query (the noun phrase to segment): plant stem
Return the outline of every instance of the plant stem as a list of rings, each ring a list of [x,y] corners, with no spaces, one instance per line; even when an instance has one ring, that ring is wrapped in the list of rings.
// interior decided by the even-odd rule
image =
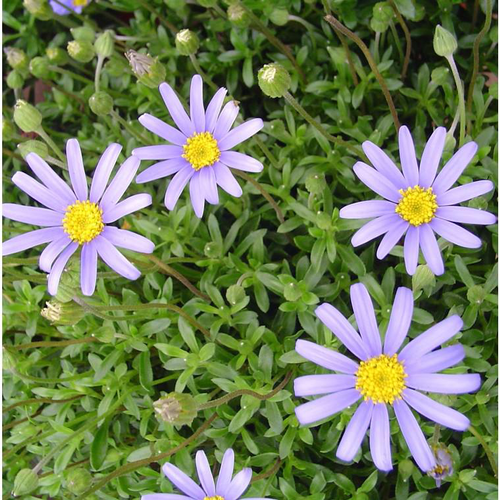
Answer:
[[[95,73],[95,81],[94,79],[95,92],[99,92],[100,76],[101,72],[105,58],[100,55],[98,55]]]
[[[207,74],[203,71],[195,54],[190,54],[190,59],[195,69],[200,75],[203,79],[214,91],[218,91],[218,87]]]
[[[468,430],[476,437],[482,446],[487,456],[493,471],[495,477],[498,477],[498,467],[495,459],[493,453],[486,442],[481,435],[473,426],[469,426]]]
[[[67,75],[76,80],[78,80],[86,84],[93,84],[92,80],[66,69],[58,67],[59,66],[49,66],[50,71],[53,71],[58,73]]]
[[[266,145],[258,136],[259,135],[255,135],[254,138],[255,141],[260,148],[271,163],[276,169],[280,169],[280,165],[278,161]]]
[[[58,341],[42,341],[34,342],[23,344],[8,346],[14,350],[20,350],[32,348],[45,347],[62,347],[79,344],[95,342],[98,340],[93,337],[85,337],[87,338]]]
[[[465,107],[464,92],[463,86],[460,77],[456,64],[452,55],[446,57],[450,65],[457,89],[458,96],[459,100],[460,124],[460,129],[459,148],[463,145],[465,137],[466,113]]]
[[[2,409],[3,414],[4,413],[8,412],[17,407],[26,405],[35,404],[40,404],[44,403],[49,404],[56,404],[68,402],[85,397],[82,393],[81,395],[77,395],[69,398],[56,400],[57,399],[43,398],[34,398],[21,401],[13,404],[9,406]]]
[[[378,62],[379,58],[379,49],[380,39],[381,33],[377,31],[375,34],[374,47],[374,51],[373,58],[376,64]]]
[[[404,64],[404,56],[402,50],[401,43],[400,43],[397,30],[394,24],[391,20],[389,24],[393,38],[397,48],[400,57],[401,63],[402,64]]]
[[[114,110],[110,111],[110,115],[122,125],[129,133],[137,138],[141,143],[146,144],[150,143],[152,141],[150,141],[144,136],[140,133],[136,131],[133,127]]]
[[[406,42],[406,49],[404,61],[401,76],[402,81],[405,78],[407,71],[411,54],[412,45],[410,32],[405,22],[394,1],[395,0],[388,0],[395,13],[396,17],[402,28],[405,36]]]
[[[336,28],[356,43],[366,57],[367,61],[379,84],[385,97],[395,124],[396,131],[400,129],[400,124],[395,106],[384,79],[378,70],[377,66],[374,61],[366,44],[354,33],[347,28],[332,15],[325,16],[325,20],[331,25]]]
[[[63,168],[67,170],[66,162],[66,158],[64,154],[50,137],[44,130],[41,124],[38,129],[35,131],[49,146],[56,154],[62,162],[63,162],[64,166]]]

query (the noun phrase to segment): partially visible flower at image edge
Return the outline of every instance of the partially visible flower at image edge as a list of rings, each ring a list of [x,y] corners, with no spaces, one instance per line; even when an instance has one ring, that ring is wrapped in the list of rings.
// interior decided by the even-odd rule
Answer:
[[[205,110],[203,100],[203,82],[200,75],[194,75],[191,81],[190,94],[190,118],[172,88],[165,82],[159,86],[160,93],[178,129],[147,113],[140,116],[139,120],[144,127],[171,144],[140,147],[131,153],[142,160],[161,160],[137,175],[136,182],[141,183],[152,181],[175,174],[168,186],[165,196],[165,205],[170,211],[174,208],[185,186],[189,181],[191,203],[197,217],[202,218],[205,201],[215,205],[219,203],[218,185],[230,195],[237,197],[242,196],[242,189],[231,172],[230,168],[251,172],[260,172],[263,168],[262,163],[247,155],[229,150],[258,133],[263,127],[263,121],[259,118],[249,120],[231,130],[240,109],[235,101],[228,102],[221,110],[228,89],[222,88],[217,91]]]
[[[440,446],[433,447],[433,449],[436,460],[436,465],[429,473],[430,476],[434,478],[436,482],[436,486],[439,488],[441,485],[442,479],[452,475],[454,471],[453,468],[453,463],[450,455],[446,449]]]
[[[139,166],[139,160],[132,156],[126,159],[108,186],[109,178],[122,148],[119,144],[110,144],[102,155],[95,170],[89,192],[80,146],[76,139],[69,139],[66,146],[67,162],[72,188],[54,172],[50,166],[37,154],[31,153],[26,156],[26,161],[36,176],[41,180],[42,184],[23,172],[16,172],[12,178],[14,184],[36,201],[47,208],[41,208],[7,203],[3,205],[3,216],[16,221],[44,227],[12,238],[2,244],[2,255],[9,255],[46,243],[50,243],[42,252],[39,259],[39,267],[48,274],[48,290],[51,295],[56,295],[61,276],[70,257],[81,247],[81,290],[84,295],[93,295],[96,284],[98,256],[117,273],[131,280],[137,279],[141,274],[115,247],[119,247],[142,253],[152,253],[155,245],[148,239],[132,232],[107,225],[127,215],[150,205],[153,199],[146,193],[137,194],[119,201],[132,181]]]
[[[69,15],[73,11],[78,14],[81,14],[84,7],[85,7],[89,4],[91,0],[58,0],[57,2],[54,0],[50,0],[49,3],[54,13],[58,15]]]
[[[169,463],[163,465],[162,470],[164,474],[184,495],[170,494],[152,494],[142,495],[141,500],[172,500],[176,499],[193,500],[239,500],[250,485],[252,474],[252,470],[248,468],[243,469],[233,477],[234,465],[235,457],[232,449],[227,449],[223,456],[220,472],[216,483],[214,480],[207,457],[203,451],[198,451],[196,455],[196,467],[201,487],[197,485],[194,481],[177,467]],[[248,498],[244,500],[267,500],[263,498]]]
[[[356,247],[383,235],[376,254],[378,259],[384,259],[404,235],[404,258],[407,274],[414,275],[417,266],[420,247],[427,265],[436,276],[444,273],[443,259],[434,233],[454,244],[468,248],[478,248],[482,245],[480,238],[455,223],[490,225],[496,223],[496,217],[488,212],[468,207],[452,206],[492,191],[494,184],[487,180],[477,181],[451,188],[475,155],[478,147],[475,142],[469,142],[459,149],[437,174],[438,169],[446,138],[445,127],[438,127],[428,140],[418,166],[413,140],[408,128],[404,126],[399,129],[399,149],[402,172],[382,149],[369,141],[362,143],[363,150],[375,168],[358,161],[353,168],[359,179],[367,186],[385,199],[356,202],[341,209],[340,217],[348,219],[372,219],[357,231],[352,238],[352,245]]]
[[[337,448],[336,457],[348,463],[353,460],[369,427],[370,429],[370,448],[373,462],[378,469],[389,472],[392,468],[388,406],[392,407],[406,443],[418,466],[425,472],[429,472],[436,467],[436,460],[410,407],[425,417],[441,425],[457,431],[465,431],[470,425],[469,419],[457,411],[434,400],[418,391],[452,394],[475,392],[481,383],[479,374],[444,374],[436,373],[459,363],[466,355],[461,343],[434,350],[459,332],[464,324],[458,315],[450,316],[423,332],[400,349],[408,333],[413,313],[413,294],[410,289],[402,287],[397,290],[383,346],[372,302],[365,285],[359,283],[351,286],[350,295],[359,334],[336,308],[324,302],[316,309],[315,314],[354,355],[362,361],[358,363],[342,354],[308,341],[298,339],[295,350],[306,359],[322,367],[339,373],[300,376],[294,380],[295,395],[299,397],[329,394],[299,406],[294,410],[301,425],[308,425],[333,415],[363,399],[351,419]]]

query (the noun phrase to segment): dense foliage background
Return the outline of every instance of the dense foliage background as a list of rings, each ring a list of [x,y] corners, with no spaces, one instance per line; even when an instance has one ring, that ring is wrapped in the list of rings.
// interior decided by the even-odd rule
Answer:
[[[137,282],[126,281],[101,264],[96,295],[73,302],[78,278],[77,261],[65,276],[58,299],[63,318],[53,323],[40,314],[47,302],[46,275],[37,268],[38,249],[4,259],[3,298],[4,498],[10,498],[17,473],[42,461],[37,488],[21,498],[93,499],[140,498],[141,494],[174,491],[158,467],[166,459],[194,475],[193,452],[203,448],[213,464],[229,446],[235,448],[237,467],[252,466],[255,480],[246,496],[282,499],[497,499],[496,479],[481,442],[469,432],[455,433],[418,417],[430,443],[446,446],[454,462],[454,473],[437,489],[434,479],[417,470],[394,420],[392,429],[394,472],[387,474],[376,471],[365,443],[351,466],[337,461],[334,452],[353,408],[309,428],[299,428],[293,408],[304,401],[294,397],[291,378],[316,369],[293,352],[297,337],[339,349],[340,344],[312,313],[319,302],[330,302],[350,317],[349,285],[361,280],[374,298],[381,329],[386,327],[396,286],[413,287],[417,307],[409,336],[413,337],[452,312],[462,316],[466,326],[459,336],[468,354],[463,364],[449,372],[480,372],[484,384],[477,394],[438,398],[467,415],[495,456],[497,449],[497,242],[492,227],[474,229],[484,242],[480,250],[466,250],[440,240],[447,272],[436,278],[423,265],[412,279],[406,274],[400,245],[383,261],[377,261],[373,242],[353,251],[349,240],[362,221],[339,220],[337,211],[348,203],[373,196],[354,176],[351,166],[361,158],[352,151],[369,138],[398,160],[397,135],[384,95],[362,52],[346,37],[352,68],[337,35],[323,18],[330,11],[367,44],[395,102],[400,121],[411,128],[419,155],[435,125],[450,127],[457,112],[457,92],[447,61],[434,53],[432,39],[439,23],[458,37],[456,60],[467,95],[473,71],[473,44],[483,27],[491,1],[397,0],[381,4],[363,0],[291,1],[244,0],[245,12],[236,24],[227,18],[227,3],[221,0],[117,0],[92,2],[82,13],[42,20],[30,14],[19,0],[4,2],[4,47],[22,48],[30,60],[46,56],[46,48],[65,47],[74,38],[70,29],[87,24],[98,34],[109,28],[117,35],[112,56],[105,59],[99,87],[114,99],[113,113],[98,117],[87,104],[94,88],[95,57],[88,63],[39,61],[14,78],[4,56],[5,79],[3,102],[4,202],[33,203],[9,181],[14,171],[28,171],[18,145],[39,137],[21,132],[12,121],[14,101],[22,96],[42,113],[44,130],[61,150],[70,137],[78,137],[89,173],[110,141],[124,145],[121,161],[136,147],[158,141],[136,121],[144,111],[170,121],[157,90],[138,82],[123,54],[129,48],[157,57],[166,69],[166,80],[186,99],[196,64],[214,84],[205,87],[206,98],[223,85],[241,106],[240,120],[261,116],[266,128],[239,149],[263,161],[265,171],[240,180],[245,194],[238,200],[221,192],[221,205],[207,207],[202,221],[195,217],[186,192],[171,213],[163,205],[166,180],[130,188],[128,194],[146,191],[153,195],[153,206],[120,222],[156,242],[154,257],[129,254],[144,274]],[[468,114],[468,136],[479,144],[479,152],[458,183],[482,179],[497,181],[497,14],[478,47],[481,59]],[[277,60],[292,74],[291,94],[330,133],[349,142],[351,149],[329,142],[284,100],[265,97],[256,82],[259,67]],[[190,426],[175,427],[157,420],[152,402],[173,391],[191,394],[199,404],[242,390],[200,411]],[[182,56],[174,45],[175,31],[188,27],[199,36],[200,46],[195,58]],[[4,220],[4,239],[26,231],[26,225]],[[468,204],[497,212],[492,192]],[[411,35],[409,65],[403,76],[406,42],[402,22]],[[444,155],[447,160],[458,145],[449,139]]]

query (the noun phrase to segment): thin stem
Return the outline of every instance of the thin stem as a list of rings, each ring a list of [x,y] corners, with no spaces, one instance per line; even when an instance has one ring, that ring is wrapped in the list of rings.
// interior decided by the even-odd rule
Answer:
[[[452,55],[446,57],[450,65],[457,89],[458,96],[459,100],[460,122],[460,129],[459,148],[463,145],[465,137],[466,113],[465,107],[464,92],[463,87],[458,70],[456,64]]]
[[[207,74],[203,71],[195,54],[190,54],[190,59],[195,69],[201,76],[205,82],[206,83],[215,91],[217,91],[218,87]]]
[[[87,372],[68,377],[62,378],[44,378],[36,377],[24,374],[22,374],[15,369],[11,369],[12,373],[19,377],[19,378],[27,380],[31,382],[52,384],[57,383],[64,383],[70,381],[81,379],[91,375],[91,372]]]
[[[391,20],[389,24],[393,37],[394,43],[395,43],[400,57],[401,63],[402,64],[404,64],[404,57],[401,45],[396,27],[392,20]]]
[[[405,78],[407,71],[411,54],[412,45],[411,38],[411,34],[405,22],[403,17],[399,11],[394,1],[395,0],[389,0],[390,3],[395,13],[396,17],[402,28],[405,36],[406,44],[406,49],[404,61],[401,76],[402,81]]]
[[[69,76],[74,79],[86,84],[93,84],[94,82],[88,78],[85,77],[66,69],[58,67],[59,66],[49,66],[49,70],[52,71]]]
[[[104,61],[105,58],[101,55],[98,55],[95,73],[95,81],[94,79],[95,92],[99,91],[100,80],[100,76]]]
[[[87,338],[67,340],[61,341],[42,341],[34,342],[23,344],[8,346],[14,350],[20,350],[32,348],[45,347],[62,347],[79,344],[96,342],[98,340],[93,337],[87,337]]]
[[[55,143],[44,130],[41,124],[38,129],[35,131],[49,146],[56,154],[59,158],[64,164],[66,163],[66,158],[62,151],[59,148]],[[63,168],[67,170],[67,166],[65,165],[64,166]]]
[[[110,111],[110,115],[120,123],[129,133],[137,138],[141,143],[146,144],[150,143],[150,142],[147,138],[137,131],[124,119],[114,110]]]
[[[379,48],[381,32],[376,31],[375,35],[374,46],[374,53],[373,58],[375,62],[378,62],[379,58]]]
[[[253,477],[252,478],[251,483],[254,483],[260,480],[265,479],[275,474],[279,469],[282,463],[282,459],[278,458],[271,468],[264,472]]]
[[[332,15],[328,15],[324,18],[329,24],[335,27],[344,34],[356,43],[366,57],[367,61],[379,84],[385,97],[391,113],[397,131],[399,130],[400,124],[395,106],[384,79],[378,70],[377,66],[374,61],[367,46],[357,35],[347,28]]]
[[[355,86],[359,85],[359,80],[356,71],[350,50],[346,40],[342,33],[338,29],[334,27],[334,31],[338,37],[344,49],[348,63],[352,79]]]
[[[486,454],[492,468],[495,477],[498,477],[498,467],[492,451],[482,436],[473,426],[469,426],[468,430],[476,437],[482,446]]]
[[[481,41],[490,28],[492,17],[492,0],[487,0],[485,24],[474,40],[473,49],[473,71],[469,85],[468,91],[466,111],[469,116],[471,115],[473,98],[474,88],[478,74],[479,68],[479,60],[480,56],[479,52]],[[469,134],[471,133],[472,121],[469,117],[467,124],[467,130]]]
[[[13,409],[17,407],[22,406],[33,404],[40,404],[44,403],[49,404],[56,404],[68,402],[85,397],[82,393],[81,395],[77,395],[69,398],[56,400],[57,399],[43,398],[33,398],[21,401],[20,401],[2,409],[3,413],[9,412]]]
[[[276,169],[280,169],[280,165],[278,161],[263,141],[256,135],[255,134],[254,139],[254,140],[263,152],[270,162]]]

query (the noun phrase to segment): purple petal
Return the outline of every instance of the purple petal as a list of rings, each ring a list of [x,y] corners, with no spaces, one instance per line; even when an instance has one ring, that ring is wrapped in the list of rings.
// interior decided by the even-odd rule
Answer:
[[[23,251],[25,250],[60,238],[63,233],[62,229],[57,227],[51,227],[49,228],[39,229],[16,236],[2,243],[2,255],[4,256]]]
[[[457,411],[441,404],[430,398],[420,393],[410,389],[405,389],[403,393],[403,398],[412,408],[425,417],[443,426],[459,431],[464,431],[469,427],[470,423],[469,419]]]
[[[414,145],[412,137],[408,127],[402,126],[399,130],[399,146],[400,158],[403,172],[409,186],[416,186],[419,182],[419,173]]]
[[[171,159],[159,162],[151,166],[139,174],[136,178],[136,183],[143,183],[162,178],[168,176],[177,172],[182,168],[186,166],[190,166],[183,157],[179,157],[177,158]]]
[[[196,465],[198,477],[203,488],[207,496],[215,496],[215,485],[213,477],[208,460],[204,451],[201,450],[196,453]]]
[[[222,151],[220,158],[220,162],[224,164],[229,167],[239,170],[250,172],[261,172],[263,169],[263,164],[257,160],[247,155],[241,153],[230,151]]]
[[[103,211],[105,213],[115,205],[120,199],[129,186],[137,172],[138,168],[140,164],[140,160],[136,157],[130,156],[122,165],[105,191],[100,202],[100,207]]]
[[[238,500],[242,494],[246,491],[250,483],[252,475],[252,471],[250,468],[246,468],[235,475],[229,486],[228,490],[223,500]]]
[[[200,133],[205,131],[205,112],[203,100],[203,81],[201,75],[194,75],[191,81],[190,94],[190,116],[196,132]]]
[[[482,210],[467,207],[455,206],[445,206],[437,209],[436,213],[436,217],[447,220],[451,222],[456,222],[470,224],[488,225],[495,224],[497,218],[492,214]]]
[[[159,119],[147,113],[140,116],[138,120],[146,129],[158,136],[171,143],[182,147],[187,141],[187,137],[176,129]]]
[[[418,262],[419,248],[420,232],[420,228],[410,225],[407,231],[406,236],[404,242],[404,257],[406,270],[410,276],[415,273]]]
[[[216,125],[223,102],[227,93],[227,88],[220,88],[215,94],[211,100],[206,110],[206,121],[205,128],[207,132],[213,133]]]
[[[428,266],[435,275],[440,275],[444,273],[444,265],[442,256],[435,236],[429,224],[423,224],[420,228],[420,245],[425,260]]]
[[[219,475],[217,480],[216,489],[216,495],[224,497],[227,493],[232,477],[234,469],[234,453],[232,449],[227,449],[223,456]]]
[[[411,361],[416,360],[423,356],[450,339],[459,332],[463,325],[462,319],[457,315],[453,315],[441,321],[421,334],[406,345],[398,356],[401,361]]]
[[[56,295],[61,276],[63,272],[68,261],[78,248],[78,243],[72,241],[59,256],[56,260],[51,269],[50,273],[48,277],[48,291],[50,295]]]
[[[479,374],[437,374],[415,374],[409,375],[405,380],[406,386],[414,389],[429,392],[448,394],[460,394],[474,392],[480,388],[481,384],[481,380]]]
[[[454,205],[466,201],[484,194],[494,189],[494,184],[488,180],[483,180],[481,181],[472,182],[449,190],[437,196],[437,203],[440,207],[448,205]]]
[[[407,374],[426,373],[432,373],[441,371],[455,365],[464,359],[465,355],[464,347],[460,344],[455,344],[429,353],[415,360],[407,360],[405,363],[405,370]]]
[[[377,171],[392,182],[398,189],[406,189],[410,185],[403,176],[401,172],[398,168],[385,152],[380,147],[369,141],[365,141],[362,145],[362,149]]]
[[[152,146],[148,146],[137,148],[132,151],[132,155],[136,156],[142,160],[164,160],[173,159],[182,156],[184,151],[182,147],[171,145],[154,145]]]
[[[165,83],[159,85],[159,90],[165,104],[172,118],[177,126],[184,135],[188,137],[195,133],[195,128],[179,99],[169,84]]]
[[[200,182],[203,187],[204,196],[207,201],[211,204],[215,205],[219,203],[219,198],[216,180],[215,173],[211,166],[208,166],[201,169],[200,174]]]
[[[146,238],[140,235],[127,230],[123,230],[112,226],[106,226],[103,231],[102,234],[106,239],[115,246],[142,253],[152,253],[155,246],[153,242]]]
[[[132,196],[118,203],[103,213],[102,220],[105,224],[111,223],[129,214],[138,211],[152,204],[152,196],[146,193],[140,193]]]
[[[361,394],[355,389],[348,389],[348,390],[337,392],[303,404],[295,408],[296,417],[301,425],[307,425],[322,420],[335,414],[341,411],[347,407],[353,404],[361,398]]]
[[[365,346],[366,346],[370,357],[380,355],[382,351],[382,347],[380,335],[376,319],[372,300],[364,284],[358,283],[351,286],[350,291],[350,297],[353,310],[361,337]]]
[[[49,190],[55,193],[62,201],[68,205],[70,205],[76,202],[76,197],[72,190],[65,181],[58,176],[46,162],[35,153],[30,153],[26,156],[26,160],[31,169],[35,174]]]
[[[385,234],[380,243],[376,254],[377,258],[381,260],[385,258],[394,247],[400,240],[408,229],[409,225],[407,221],[401,219],[397,222],[395,222],[393,227]]]
[[[184,496],[186,495],[168,494],[149,494],[147,495],[143,495],[141,496],[141,500],[192,500],[192,497]]]
[[[204,187],[201,180],[201,172],[197,170],[194,174],[191,179],[189,188],[190,192],[190,197],[192,206],[195,213],[198,218],[202,218],[205,204]]]
[[[342,438],[336,450],[336,457],[341,460],[347,462],[351,462],[359,449],[364,438],[369,425],[374,405],[370,402],[364,401],[359,405],[346,428]]]
[[[97,251],[99,255],[106,264],[117,273],[126,278],[131,280],[135,280],[139,277],[141,273],[118,251],[113,244],[109,241],[101,234],[99,237],[94,240]]]
[[[454,244],[467,248],[480,248],[482,244],[481,240],[476,236],[474,234],[458,225],[439,218],[434,218],[429,224],[436,233],[448,241]]]
[[[162,470],[165,476],[180,490],[187,495],[193,499],[198,500],[203,500],[206,495],[202,489],[190,478],[186,474],[176,467],[169,463],[163,464]]]
[[[439,196],[450,188],[460,176],[475,155],[478,148],[477,144],[473,142],[469,142],[459,149],[445,165],[436,178],[432,186],[434,193]]]
[[[84,201],[88,200],[88,189],[82,155],[79,143],[77,139],[68,139],[66,146],[66,153],[69,173],[74,192],[79,200]]]
[[[63,213],[65,212],[67,205],[57,194],[23,172],[16,172],[12,178],[12,182],[32,198],[50,209]]]
[[[353,169],[358,178],[368,187],[373,191],[386,199],[397,203],[400,201],[401,197],[397,187],[386,177],[373,168],[362,162],[358,162],[354,165]]]
[[[216,123],[213,133],[214,138],[219,141],[227,135],[233,124],[239,112],[239,108],[236,101],[232,100],[225,105]]]
[[[165,204],[168,209],[173,210],[185,186],[189,180],[193,175],[196,171],[189,165],[187,165],[178,171],[170,182],[167,189],[165,196]]]
[[[59,212],[47,209],[7,203],[2,205],[2,213],[4,217],[16,221],[34,225],[46,227],[47,226],[61,226],[62,224],[63,215]]]
[[[335,371],[351,374],[356,373],[359,368],[359,365],[347,357],[337,352],[311,342],[300,339],[296,341],[295,351],[306,359],[322,367]]]
[[[301,397],[333,393],[347,389],[351,389],[355,387],[356,381],[356,377],[352,375],[324,374],[318,375],[308,375],[299,377],[294,380],[294,392],[296,397]]]
[[[356,356],[363,361],[369,358],[369,352],[367,346],[366,347],[359,335],[346,318],[335,308],[329,304],[323,303],[315,310],[315,314],[326,327],[330,329],[339,340]],[[356,371],[358,366],[358,365],[350,360],[348,360],[356,365]],[[346,373],[355,373],[350,371],[346,371]],[[296,341],[300,342],[304,341]]]
[[[441,158],[444,147],[446,136],[446,129],[443,127],[437,127],[427,142],[422,155],[420,165],[420,174],[419,185],[424,188],[432,187]]]
[[[340,217],[347,219],[359,219],[372,218],[384,215],[394,214],[396,206],[394,203],[383,200],[371,200],[367,201],[363,201],[354,203],[342,208],[340,211]]]
[[[392,470],[392,461],[390,443],[390,429],[388,412],[385,404],[375,404],[373,410],[370,428],[370,449],[373,461],[375,465],[379,470],[388,471]]]
[[[238,182],[233,175],[230,170],[227,166],[217,161],[212,167],[215,173],[216,179],[217,184],[229,194],[235,197],[240,197],[242,194],[242,190]]]
[[[48,273],[50,272],[52,265],[55,260],[60,254],[71,242],[67,235],[61,230],[61,236],[57,239],[55,239],[48,244],[45,248],[40,255],[39,260],[39,268]]]
[[[99,160],[94,173],[90,191],[90,201],[96,203],[99,201],[105,190],[111,173],[116,163],[122,149],[121,145],[114,143],[107,147]]]
[[[372,240],[383,234],[387,233],[394,225],[399,224],[401,218],[396,214],[390,214],[381,216],[368,222],[357,231],[353,236],[350,243],[355,247],[359,246]]]
[[[81,259],[81,275],[80,280],[82,293],[87,296],[92,296],[95,290],[97,274],[97,252],[94,241],[87,243],[82,246]]]
[[[410,451],[420,469],[426,472],[434,468],[436,464],[435,459],[418,423],[407,404],[403,400],[398,400],[394,402],[393,406],[400,428]]]
[[[397,352],[405,339],[409,330],[413,314],[414,302],[412,290],[401,286],[397,291],[395,297],[387,330],[385,335],[384,348],[384,354],[391,356]]]
[[[261,118],[254,118],[238,126],[234,129],[228,133],[218,142],[219,148],[222,152],[230,149],[237,145],[246,140],[257,133],[263,128],[264,124]]]

